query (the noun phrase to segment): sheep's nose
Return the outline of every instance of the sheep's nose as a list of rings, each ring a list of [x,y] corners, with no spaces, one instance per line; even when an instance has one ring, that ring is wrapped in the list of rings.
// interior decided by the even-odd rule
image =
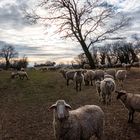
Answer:
[[[61,119],[59,120],[64,119],[64,114],[59,114],[58,117],[58,119]]]

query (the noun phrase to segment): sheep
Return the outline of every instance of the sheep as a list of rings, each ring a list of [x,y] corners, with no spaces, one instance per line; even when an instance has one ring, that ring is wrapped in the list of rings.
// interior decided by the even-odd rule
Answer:
[[[123,90],[119,91],[115,91],[117,94],[118,92],[117,99],[119,99],[128,110],[129,113],[128,118],[128,123],[133,123],[134,117],[134,115],[135,111],[140,112],[140,94],[135,94],[129,93]]]
[[[74,70],[70,70],[65,73],[67,82],[67,87],[69,84],[69,80],[74,80],[74,76],[76,71]]]
[[[90,69],[92,67],[88,64],[84,64],[83,67],[83,69]]]
[[[21,68],[20,71],[25,71],[25,69],[23,68]]]
[[[140,67],[140,62],[133,62],[132,65],[134,67]]]
[[[102,70],[95,70],[95,80],[100,80],[100,81],[104,79],[104,71]]]
[[[109,74],[105,73],[104,76],[104,80],[106,78],[110,78],[114,79],[114,76],[113,76]]]
[[[115,91],[116,87],[115,81],[111,78],[105,78],[105,79],[101,81],[97,81],[96,83],[96,87],[99,94],[99,98],[103,100],[102,101],[103,103],[108,105],[109,104],[111,103],[111,94]]]
[[[127,74],[127,71],[125,70],[118,70],[116,74],[116,79],[117,79],[119,84],[120,84],[121,87],[123,87],[123,83],[126,78]]]
[[[66,72],[69,70],[64,69],[60,69],[60,71],[59,71],[66,80]]]
[[[13,79],[17,77],[18,76],[18,72],[16,71],[17,72],[12,72],[11,75],[11,79]]]
[[[18,71],[17,73],[20,79],[23,80],[24,78],[25,76],[28,81],[29,79],[27,72],[23,71]]]
[[[105,70],[106,73],[113,76],[115,80],[115,78],[116,70],[114,69],[109,69]]]
[[[96,82],[95,80],[96,90],[96,91],[99,96],[99,101],[101,101],[101,88],[100,87],[101,81],[97,80]]]
[[[130,70],[131,68],[131,64],[128,64],[122,63],[122,68],[123,66],[126,70]]]
[[[95,72],[92,70],[88,70],[84,73],[84,77],[85,85],[89,85],[89,83],[92,87],[93,85],[92,81],[95,79]]]
[[[81,85],[84,80],[84,74],[83,76],[82,71],[76,71],[74,75],[74,79],[76,88],[76,91],[78,91],[78,88],[81,92]]]
[[[53,110],[53,123],[54,135],[56,138],[56,140],[88,140],[94,135],[100,140],[103,138],[104,122],[104,113],[100,107],[95,105],[86,105],[79,108],[75,110],[71,110],[71,106],[68,104],[63,100],[58,100],[57,102],[50,107],[49,106],[49,110]]]

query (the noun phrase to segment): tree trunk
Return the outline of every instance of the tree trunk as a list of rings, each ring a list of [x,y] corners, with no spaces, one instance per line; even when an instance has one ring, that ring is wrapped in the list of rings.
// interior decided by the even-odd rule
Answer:
[[[88,50],[87,46],[84,41],[82,42],[80,42],[80,43],[85,54],[89,62],[89,66],[90,65],[92,69],[95,69],[95,64],[91,54],[89,51],[89,48]]]
[[[6,60],[6,70],[9,68],[10,64],[9,60],[7,58]]]

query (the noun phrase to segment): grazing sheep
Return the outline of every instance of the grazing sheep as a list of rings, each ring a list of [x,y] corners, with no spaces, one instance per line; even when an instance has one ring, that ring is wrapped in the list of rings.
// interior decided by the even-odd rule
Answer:
[[[17,77],[18,76],[18,72],[12,72],[11,75],[11,79],[13,79]]]
[[[102,70],[95,70],[95,80],[100,80],[100,81],[104,79],[104,71]]]
[[[104,104],[110,104],[111,102],[111,94],[115,91],[116,87],[115,81],[111,78],[106,78],[100,82],[100,88],[101,92],[99,93],[101,93],[102,101]]]
[[[114,69],[108,69],[104,71],[106,72],[106,73],[113,76],[115,80],[116,70]]]
[[[121,87],[123,87],[123,83],[127,75],[127,71],[125,70],[118,70],[116,74],[116,79],[117,79],[119,84],[120,84]]]
[[[83,76],[82,71],[76,71],[74,75],[74,79],[76,86],[76,91],[79,91],[77,90],[81,91],[81,87],[82,83],[84,80],[84,74]]]
[[[25,76],[28,81],[29,79],[27,72],[23,71],[18,71],[17,73],[20,79],[23,80],[24,78]]]
[[[120,100],[128,110],[129,111],[128,122],[128,123],[132,123],[134,118],[134,115],[135,111],[140,112],[140,94],[136,94],[128,93],[126,91],[120,90],[122,91],[115,91],[117,94],[118,92],[117,99],[121,99]]]
[[[65,73],[67,82],[67,87],[69,84],[69,80],[74,80],[74,76],[76,71],[74,70],[70,70]]]
[[[100,107],[95,105],[86,105],[79,108],[75,110],[69,111],[70,108],[71,110],[71,106],[67,104],[64,100],[59,100],[48,109],[53,109],[53,124],[54,134],[56,138],[56,140],[88,140],[94,135],[100,140],[103,138],[104,117],[104,113]]]
[[[95,72],[92,70],[88,70],[84,73],[84,77],[85,85],[89,85],[89,83],[92,87],[93,85],[92,81],[95,79]]]

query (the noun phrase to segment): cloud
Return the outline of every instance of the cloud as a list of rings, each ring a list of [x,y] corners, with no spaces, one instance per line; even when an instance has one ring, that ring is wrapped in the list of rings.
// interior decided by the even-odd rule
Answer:
[[[82,50],[78,43],[73,41],[65,40],[61,40],[59,36],[60,35],[53,35],[54,28],[52,28],[46,29],[46,28],[42,26],[37,24],[31,26],[30,24],[24,17],[23,10],[22,12],[23,7],[27,9],[32,9],[36,6],[35,2],[39,0],[0,0],[0,40],[1,38],[0,44],[4,44],[2,43],[6,42],[14,45],[20,56],[27,55],[27,56],[31,62],[37,62],[35,61],[42,62],[47,60],[51,60],[59,62],[63,60],[66,61],[70,60],[80,53],[82,52]],[[132,34],[140,34],[140,1],[138,0],[103,0],[102,7],[106,6],[110,7],[114,7],[115,10],[126,16],[132,17],[131,25],[130,26],[125,28],[125,30],[121,30],[119,33],[124,36],[128,37],[128,38],[132,36]]]

